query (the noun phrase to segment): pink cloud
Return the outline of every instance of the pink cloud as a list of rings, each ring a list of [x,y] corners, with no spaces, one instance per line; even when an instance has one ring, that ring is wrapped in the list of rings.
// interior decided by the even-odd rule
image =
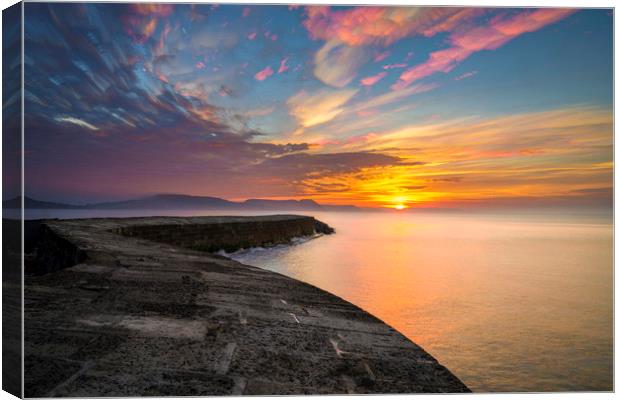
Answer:
[[[272,34],[270,38],[272,41],[276,41],[278,39],[278,35],[274,34],[273,35]]]
[[[410,7],[357,7],[349,9],[333,11],[330,7],[322,6],[310,6],[305,8],[307,17],[303,22],[304,27],[308,30],[313,39],[330,40],[336,38],[350,46],[373,44],[379,44],[388,45],[402,38],[412,35],[432,35],[439,32],[453,29],[460,24],[468,21],[486,11],[482,9],[474,9],[480,11],[473,11],[469,8],[441,7],[428,7],[414,9]]]
[[[423,30],[422,35],[429,37],[441,32],[449,32],[454,30],[462,24],[466,23],[486,12],[483,8],[472,7],[463,9],[448,17],[439,23]]]
[[[362,110],[356,111],[356,114],[361,117],[367,117],[372,116],[377,114],[377,110],[367,109]]]
[[[379,135],[373,132],[370,133],[361,135],[359,135],[350,137],[346,139],[346,143],[350,144],[361,143],[370,141],[379,137]]]
[[[251,33],[246,37],[250,40],[254,40],[256,38],[257,34],[256,32],[253,32]]]
[[[273,69],[269,66],[267,66],[267,67],[255,74],[255,79],[259,81],[262,81],[266,79],[274,73]]]
[[[442,50],[431,53],[429,59],[425,62],[407,70],[401,74],[399,81],[392,86],[392,89],[397,90],[405,88],[415,81],[438,72],[442,72],[446,73],[452,70],[459,63],[471,55],[474,51],[458,47],[452,47],[447,49]]]
[[[252,10],[248,7],[244,7],[246,8],[243,8],[242,12],[242,16],[243,18],[248,17],[251,11]]]
[[[431,53],[428,60],[407,70],[400,76],[399,81],[391,87],[395,90],[399,90],[418,80],[439,72],[448,73],[462,61],[474,53],[483,50],[493,50],[502,46],[514,38],[528,32],[532,32],[552,23],[559,21],[575,11],[571,9],[540,9],[524,11],[518,14],[509,16],[505,15],[492,19],[488,25],[471,28],[453,33],[449,38],[452,47]]]
[[[389,56],[390,55],[390,51],[387,51],[380,53],[374,56],[373,60],[376,62],[379,62],[383,60]]]
[[[277,72],[279,74],[284,72],[288,70],[289,68],[286,64],[288,60],[288,57],[285,58],[281,60],[279,68]]]
[[[360,83],[365,86],[372,86],[382,79],[387,75],[387,72],[383,72],[376,74],[377,75],[367,77],[360,80]]]

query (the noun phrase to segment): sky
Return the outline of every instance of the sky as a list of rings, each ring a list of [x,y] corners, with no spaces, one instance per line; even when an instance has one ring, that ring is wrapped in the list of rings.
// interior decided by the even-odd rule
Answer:
[[[232,200],[252,198],[311,199],[321,203],[394,208],[576,206],[611,207],[613,163],[612,11],[607,9],[513,8],[360,7],[77,3],[63,4],[25,3],[25,194],[38,199],[77,203],[125,199],[159,193],[177,193],[220,197]]]

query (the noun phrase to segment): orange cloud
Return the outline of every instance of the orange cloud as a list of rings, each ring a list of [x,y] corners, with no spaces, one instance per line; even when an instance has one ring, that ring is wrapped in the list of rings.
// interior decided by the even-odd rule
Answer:
[[[255,74],[255,79],[259,81],[262,81],[266,79],[274,73],[273,69],[269,66],[267,66],[267,67],[260,71]]]
[[[157,18],[147,18],[139,17],[132,15],[123,17],[123,22],[124,28],[126,33],[131,36],[135,43],[144,43],[151,37],[155,30],[157,26]]]
[[[364,78],[360,80],[360,83],[365,86],[373,86],[387,75],[387,72],[382,72],[375,75]]]
[[[122,20],[125,32],[129,34],[136,43],[145,43],[154,33],[158,24],[158,19],[167,17],[174,11],[174,6],[170,4],[149,4],[139,3],[129,5],[130,14],[122,16]],[[155,51],[157,52],[163,45],[163,40],[170,30],[167,24]]]
[[[354,136],[334,142],[331,138],[323,138],[321,145],[333,144],[341,151],[382,153],[397,157],[403,161],[392,165],[372,166],[355,171],[346,171],[318,176],[309,176],[301,182],[305,195],[319,201],[344,204],[349,203],[373,207],[393,205],[396,198],[405,199],[401,203],[409,206],[502,205],[508,201],[513,205],[552,203],[565,204],[610,204],[613,168],[613,115],[610,109],[588,108],[569,108],[536,113],[531,113],[485,119],[463,119],[431,124],[410,126],[390,132],[375,132],[365,135]]]
[[[532,32],[566,17],[576,10],[570,9],[538,9],[524,11],[508,17],[504,16],[493,19],[488,25],[464,30],[452,34],[450,38],[451,47],[431,53],[429,59],[425,62],[407,70],[400,76],[399,81],[391,87],[396,90],[403,88],[418,80],[438,72],[448,73],[459,63],[474,53],[483,50],[495,50],[514,38],[528,32]]]
[[[135,4],[131,4],[130,8],[134,13],[142,15],[148,15],[162,17],[166,17],[170,15],[173,11],[174,5],[170,4],[152,3],[153,4],[141,3],[137,3]]]
[[[309,127],[327,122],[333,119],[344,111],[343,106],[356,94],[357,90],[341,90],[337,91],[331,90],[323,90],[313,93],[308,93],[304,91],[298,93],[287,100],[287,104],[291,115],[298,121],[299,125],[303,128]],[[302,131],[296,132],[301,133]]]

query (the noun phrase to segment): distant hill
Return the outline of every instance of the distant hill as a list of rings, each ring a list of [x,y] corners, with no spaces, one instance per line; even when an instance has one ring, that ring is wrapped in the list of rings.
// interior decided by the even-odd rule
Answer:
[[[78,206],[60,203],[43,201],[36,200],[26,196],[24,199],[24,204],[25,208],[34,209],[78,209],[83,207]],[[12,199],[3,201],[3,208],[13,209],[16,208],[21,208],[22,198],[20,196]]]
[[[361,209],[351,205],[336,206],[332,205],[321,205],[312,200],[279,200],[251,199],[241,202],[235,202],[215,197],[174,194],[160,194],[131,200],[78,205],[41,201],[25,197],[25,207],[31,209],[148,209],[171,210],[196,209],[207,210],[253,210],[258,211],[262,210],[269,211],[360,211]],[[21,196],[13,199],[3,201],[3,208],[21,208]]]
[[[275,200],[253,199],[249,199],[239,204],[245,208],[258,209],[299,210],[321,210],[322,206],[312,200]]]
[[[105,202],[85,205],[84,208],[91,209],[183,209],[222,209],[231,208],[235,203],[219,198],[214,197],[182,195],[176,194],[160,194],[131,200],[114,202]]]

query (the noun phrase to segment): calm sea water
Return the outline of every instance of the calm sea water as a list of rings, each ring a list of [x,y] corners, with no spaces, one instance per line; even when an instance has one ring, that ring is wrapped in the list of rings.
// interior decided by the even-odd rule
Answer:
[[[242,262],[282,273],[318,286],[346,299],[377,316],[397,329],[430,353],[475,391],[546,391],[611,390],[613,362],[613,230],[610,216],[578,216],[574,215],[415,213],[309,213],[335,228],[337,233],[297,245],[237,252],[231,256]],[[46,211],[32,217],[136,216],[136,211]],[[204,212],[169,212],[145,211],[140,215],[204,215]]]

